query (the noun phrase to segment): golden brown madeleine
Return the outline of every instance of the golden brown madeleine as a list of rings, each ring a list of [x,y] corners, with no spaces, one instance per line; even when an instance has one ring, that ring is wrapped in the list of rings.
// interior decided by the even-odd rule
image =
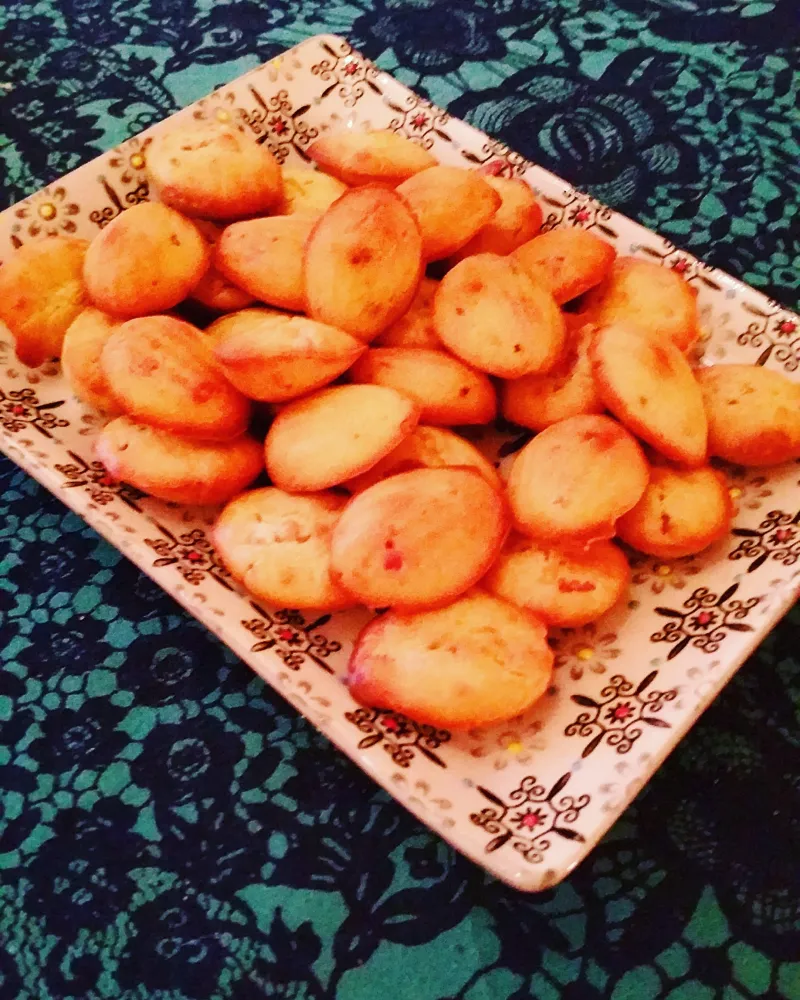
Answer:
[[[223,227],[208,220],[192,219],[194,223],[211,249],[212,260],[203,276],[188,297],[218,313],[226,313],[245,308],[255,302],[255,297],[246,292],[224,277],[213,264],[213,249],[223,231]]]
[[[113,315],[128,318],[169,310],[185,299],[200,281],[210,262],[209,248],[196,226],[179,213],[162,204],[145,202],[131,207],[111,221],[93,240],[86,253],[83,274],[89,298],[96,307]]]
[[[573,628],[596,620],[617,604],[627,589],[630,578],[630,568],[622,550],[610,541],[597,541],[588,546],[580,545],[548,544],[515,534],[507,543],[495,564],[488,573],[483,584],[489,591],[517,606],[535,614],[548,625]]]
[[[747,466],[765,466],[777,464],[800,457],[800,384],[780,373],[763,367],[737,364],[720,364],[694,370],[702,392],[709,425],[709,453],[734,463]]]
[[[264,320],[268,317],[279,317],[283,318],[290,315],[283,311],[259,305],[237,311],[217,318],[200,332],[203,343],[213,352],[217,345],[240,330],[251,329],[254,319]]]
[[[112,332],[123,322],[99,310],[90,307],[82,311],[70,325],[65,335],[61,352],[61,364],[63,373],[73,392],[83,402],[112,416],[120,413],[120,407],[108,384],[101,362],[102,352]]]
[[[502,201],[500,194],[479,173],[455,167],[436,165],[418,173],[398,186],[397,190],[407,201],[418,222],[422,238],[422,253],[426,261],[440,260],[460,249],[487,224],[497,211]]]
[[[282,406],[268,432],[265,443],[267,471],[275,485],[290,492],[310,492],[338,485],[366,471],[396,447],[412,432],[418,421],[419,411],[413,402],[391,388],[372,385],[347,385],[327,388]]]
[[[416,293],[407,311],[375,338],[376,345],[388,347],[408,347],[439,348],[443,346],[435,330],[433,309],[435,296],[440,281],[423,276],[420,282]]]
[[[570,329],[570,317],[566,316],[568,332],[566,348],[555,366],[547,374],[535,374],[503,382],[500,389],[500,400],[503,417],[516,424],[535,430],[539,430],[572,416],[604,413],[605,407],[596,388],[588,349],[595,328],[589,324],[578,329]]]
[[[682,469],[657,465],[651,468],[649,485],[639,502],[617,522],[617,531],[622,540],[643,553],[665,559],[672,559],[692,555],[702,551],[726,535],[730,529],[733,512],[733,507],[727,482],[721,474],[712,468]]]
[[[248,492],[229,503],[219,516],[213,531],[214,544],[227,569],[258,599],[277,606],[301,609],[337,610],[353,606],[356,602],[335,583],[330,574],[330,548],[331,534],[347,499],[330,491],[300,496],[270,487]]]
[[[521,268],[510,259],[493,254],[479,254],[464,259],[444,276],[436,293],[434,311],[436,331],[445,346],[464,361],[482,371],[504,378],[516,378],[533,373],[549,371],[557,362],[565,342],[565,321],[550,292],[532,282]]]
[[[367,348],[365,344],[341,330],[300,316],[291,316],[269,310],[249,309],[222,318],[211,325],[203,336],[210,339],[213,355],[231,383],[250,398],[265,402],[284,402],[325,386],[347,370]]]
[[[422,241],[416,221],[406,202],[394,191],[375,185],[350,190],[331,206],[317,223],[305,247],[304,268],[308,314],[313,318],[345,330],[368,342],[408,310],[423,274]]]
[[[67,328],[88,304],[83,283],[83,265],[88,243],[84,241],[64,236],[54,236],[24,244],[11,254],[0,269],[0,321],[7,325],[14,339],[16,355],[23,364],[36,367],[59,355]]]
[[[466,257],[479,253],[509,254],[538,234],[543,220],[542,210],[530,186],[522,179],[488,175],[479,171],[491,187],[500,195],[501,203],[496,212],[473,238],[452,256],[454,263]]]
[[[590,345],[589,352],[598,393],[608,408],[626,427],[669,459],[688,466],[699,466],[707,460],[708,426],[701,389],[684,355],[670,340],[661,341],[634,326],[619,322],[596,329]]]
[[[512,466],[508,483],[508,496],[517,525],[524,534],[550,542],[570,541],[586,543],[613,537],[617,520],[638,502],[648,483],[649,469],[639,444],[625,429],[609,417],[585,415],[566,419],[543,430],[517,454]]]
[[[622,322],[633,324],[653,335],[660,341],[669,340],[685,353],[699,336],[699,325],[695,291],[676,271],[651,261],[628,257],[619,257],[613,263],[604,281],[588,292],[581,308],[585,316],[598,324]]]
[[[347,185],[320,170],[316,170],[308,167],[290,167],[284,166],[282,170],[283,184],[283,193],[280,203],[275,210],[276,214],[284,215],[299,214],[311,214],[317,217],[330,207],[347,189]]]
[[[507,507],[503,496],[472,468],[421,468],[394,475],[352,497],[332,534],[332,573],[344,588],[369,607],[389,606],[416,609],[438,606],[451,601],[474,585],[486,572],[502,546],[510,525]]]
[[[302,311],[305,306],[305,285],[303,271],[303,258],[304,248],[316,221],[316,216],[302,213],[243,221],[230,225],[223,231],[215,250],[214,263],[218,270],[232,282],[267,304],[296,312]]]
[[[125,413],[137,421],[199,440],[222,441],[239,436],[247,428],[251,412],[251,403],[228,382],[214,361],[198,330],[189,324],[168,316],[151,316],[128,321],[112,332],[102,352],[102,366],[112,393]]]
[[[421,171],[435,165],[436,159],[418,144],[395,132],[381,130],[369,132],[345,130],[326,135],[311,144],[306,151],[310,158],[324,171],[348,185],[363,185],[375,182],[393,186]]]
[[[515,250],[513,256],[515,260],[533,280],[549,289],[558,303],[563,304],[583,294],[601,282],[608,274],[616,257],[616,251],[611,245],[592,233],[578,228],[568,229],[554,229],[535,237]]]
[[[396,448],[369,470],[361,475],[347,481],[344,485],[351,493],[357,493],[392,475],[418,468],[464,467],[475,469],[494,489],[503,490],[503,484],[497,469],[474,445],[453,431],[440,427],[418,425],[413,432]]]
[[[95,454],[113,478],[127,482],[146,493],[163,500],[190,505],[214,505],[224,503],[240,493],[255,480],[264,467],[262,445],[253,438],[243,436],[227,442],[199,442],[119,416],[107,424],[95,442]]]
[[[212,263],[198,283],[192,290],[189,297],[217,313],[229,313],[246,308],[255,302],[256,298],[237,286],[222,275]]]
[[[545,625],[532,615],[476,589],[445,608],[406,614],[393,610],[372,620],[361,632],[351,656],[347,681],[352,696],[363,705],[392,709],[425,724],[456,730],[484,726],[513,718],[533,705],[547,691],[552,673],[553,653],[548,645]]]
[[[351,372],[352,382],[384,385],[395,389],[414,401],[420,408],[420,419],[429,424],[450,426],[488,423],[496,416],[496,397],[494,387],[487,376],[444,351],[421,348],[389,347],[385,348],[371,348],[356,361]]]
[[[283,194],[281,169],[268,149],[243,132],[217,122],[195,121],[159,131],[147,151],[147,169],[150,180],[161,201],[188,215],[211,219],[230,220],[265,213],[278,205]]]

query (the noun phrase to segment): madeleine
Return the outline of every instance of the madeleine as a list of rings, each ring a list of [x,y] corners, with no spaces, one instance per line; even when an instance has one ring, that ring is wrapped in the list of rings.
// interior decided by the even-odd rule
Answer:
[[[434,304],[435,296],[440,281],[423,276],[412,301],[408,308],[402,315],[379,334],[373,343],[385,347],[417,347],[437,349],[443,346],[435,330],[434,315]]]
[[[264,467],[262,445],[251,437],[243,436],[229,442],[199,442],[136,422],[127,417],[118,417],[105,426],[95,443],[95,454],[113,478],[127,482],[144,492],[163,500],[189,505],[214,505],[224,503],[240,493],[255,480]]]
[[[179,213],[163,204],[143,202],[128,209],[111,221],[94,239],[87,250],[84,265],[84,278],[89,298],[96,307],[114,316],[129,318],[167,311],[182,302],[200,282],[210,264],[210,250],[197,227]]]
[[[366,471],[397,447],[413,430],[420,414],[414,403],[391,388],[374,385],[347,385],[327,388],[285,405],[279,411],[267,434],[265,445],[267,471],[275,485],[289,492],[310,492],[338,485]]]
[[[436,294],[434,308],[436,332],[446,347],[468,364],[491,375],[511,379],[534,373],[549,371],[556,363],[564,346],[566,331],[564,318],[550,292],[532,282],[513,260],[493,254],[479,254],[464,259],[445,275]]]
[[[368,349],[362,342],[338,329],[300,316],[292,316],[268,310],[249,309],[221,318],[207,328],[204,336],[210,340],[212,353],[229,381],[249,398],[264,402],[285,402],[327,385],[349,368]]]
[[[495,213],[466,245],[452,255],[453,263],[478,253],[493,253],[506,256],[536,236],[542,224],[543,213],[530,186],[523,179],[484,175],[485,180],[501,197],[500,205]]]
[[[308,167],[290,167],[284,166],[282,171],[283,181],[283,192],[281,200],[276,210],[276,214],[284,215],[299,214],[310,214],[317,217],[321,214],[348,189],[347,185],[320,170],[312,169]]]
[[[311,318],[340,328],[365,341],[371,340],[407,311],[414,297],[423,273],[422,242],[416,221],[406,202],[395,192],[379,186],[373,185],[349,191],[334,203],[318,221],[305,245],[303,262],[307,312]]]
[[[348,185],[356,186],[378,183],[394,186],[406,180],[415,174],[436,164],[435,158],[418,144],[395,132],[387,130],[365,132],[348,129],[326,135],[312,143],[307,150],[308,155],[322,170]]]
[[[503,484],[497,469],[475,446],[453,431],[440,427],[419,425],[401,444],[366,472],[343,484],[352,493],[357,493],[392,475],[418,468],[464,467],[474,469],[495,489],[502,490]]]
[[[419,348],[371,348],[356,361],[351,371],[351,379],[357,383],[369,383],[391,387],[414,401],[420,409],[420,420],[429,424],[450,426],[488,423],[496,415],[496,400],[494,387],[486,375],[470,367],[442,350]]]
[[[496,723],[515,717],[538,701],[550,685],[554,655],[547,643],[546,627],[539,619],[497,598],[476,590],[444,608],[413,613],[391,611],[371,621],[360,634],[350,659],[347,682],[351,695],[362,704],[394,710],[423,723],[452,730],[469,729]]]
[[[147,172],[152,185],[161,201],[188,215],[217,220],[231,220],[264,213],[276,207],[282,198],[283,186],[280,167],[268,148],[238,129],[213,121],[193,121],[157,131],[147,151]]]
[[[700,386],[709,427],[709,453],[729,461],[744,466],[765,466],[778,464],[800,457],[800,385],[779,372],[757,366],[734,364],[722,364],[696,370],[695,374]]]
[[[214,265],[221,274],[255,298],[275,307],[297,312],[305,309],[305,284],[303,272],[303,250],[317,219],[311,214],[301,214],[278,216],[242,221],[226,227],[215,246]]]
[[[334,611],[353,606],[354,600],[338,586],[330,575],[330,545],[331,535],[346,499],[328,491],[306,496],[293,495],[272,487],[249,491],[229,503],[221,513],[213,530],[214,545],[221,559],[234,578],[240,581],[256,599],[281,607]]]
[[[223,231],[223,227],[208,220],[192,219],[211,250],[212,260],[199,282],[191,291],[189,298],[218,313],[227,313],[246,308],[254,302],[255,298],[222,275],[213,262],[213,251]]]
[[[127,321],[112,332],[102,351],[101,364],[109,387],[121,409],[134,420],[195,439],[214,441],[228,440],[242,434],[248,425],[251,413],[251,403],[228,382],[214,361],[198,330],[189,324],[169,316],[152,316]]]
[[[626,430],[609,417],[584,415],[569,418],[552,425],[540,433],[517,454],[512,466],[508,483],[508,496],[517,526],[525,535],[550,542],[572,542],[586,544],[614,536],[618,519],[639,501],[649,482],[649,469],[639,444]]]
[[[546,374],[534,374],[503,382],[500,389],[500,406],[504,417],[517,425],[538,431],[569,417],[587,414],[601,414],[606,409],[597,388],[588,351],[594,332],[592,325],[569,331],[569,322],[566,348],[555,366]]]
[[[620,257],[614,261],[605,279],[588,292],[582,303],[581,312],[594,322],[601,325],[620,322],[636,326],[655,337],[659,342],[672,341],[684,354],[699,336],[699,323],[695,291],[676,271],[651,261],[629,257]]]
[[[442,260],[461,248],[490,221],[501,205],[501,196],[479,173],[455,167],[436,165],[418,173],[398,186],[397,192],[405,198],[416,218],[421,232],[423,257],[427,261]]]
[[[110,336],[122,321],[93,308],[87,308],[80,313],[66,331],[61,351],[61,362],[63,374],[76,396],[85,403],[112,416],[120,413],[120,407],[111,390],[101,363],[102,352]]]
[[[85,257],[88,245],[86,241],[63,236],[53,236],[24,244],[8,256],[0,270],[0,321],[7,325],[14,339],[16,354],[20,362],[31,367],[37,367],[60,354],[67,329],[88,304],[82,276]]]
[[[358,600],[371,607],[395,606],[410,609],[428,608],[449,602],[471,587],[486,573],[505,539],[509,523],[504,497],[472,468],[421,468],[391,476],[353,497],[338,522],[332,539],[332,566],[335,579]]]
[[[484,581],[486,589],[522,609],[532,612],[548,625],[573,628],[595,621],[615,605],[626,591],[630,578],[630,567],[620,548],[608,541],[597,541],[588,546],[541,543],[529,538],[516,536],[509,541]]]
[[[514,251],[513,258],[533,280],[549,289],[558,304],[564,304],[599,284],[608,274],[616,257],[616,252],[611,245],[592,233],[578,228],[566,229],[554,229],[537,236]]]
[[[660,341],[634,326],[619,322],[598,328],[588,348],[598,394],[607,407],[626,427],[670,460],[689,466],[699,466],[707,460],[708,425],[701,388],[682,352],[669,340]]]
[[[684,469],[656,466],[650,469],[650,482],[639,502],[617,522],[617,532],[623,541],[643,553],[665,559],[674,559],[699,553],[726,535],[730,529],[733,509],[728,485],[723,476],[712,468]]]

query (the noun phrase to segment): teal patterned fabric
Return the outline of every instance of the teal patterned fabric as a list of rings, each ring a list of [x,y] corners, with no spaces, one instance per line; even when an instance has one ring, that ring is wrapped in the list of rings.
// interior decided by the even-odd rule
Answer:
[[[4,459],[0,482],[0,1000],[247,1000],[265,997],[286,1000],[524,1000],[738,1000],[761,997],[800,1000],[800,629],[798,608],[776,629],[592,855],[561,886],[537,896],[521,896],[458,856],[379,790],[214,639],[75,516]],[[796,0],[450,0],[271,0],[6,0],[0,7],[0,196],[7,204],[314,32],[340,32],[398,78],[557,173],[793,308],[798,304],[800,249],[796,216],[800,174]]]

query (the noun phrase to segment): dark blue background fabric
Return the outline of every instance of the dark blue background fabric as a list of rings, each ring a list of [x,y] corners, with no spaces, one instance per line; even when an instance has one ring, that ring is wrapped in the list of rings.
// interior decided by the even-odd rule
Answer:
[[[588,860],[557,889],[529,898],[503,886],[445,846],[375,786],[203,629],[79,520],[5,459],[0,462],[0,999],[53,1000],[111,997],[198,1000],[225,998],[461,1000],[624,1000],[777,997],[800,1000],[800,617],[796,610],[776,629]],[[432,0],[312,0],[308,3],[192,0],[7,0],[0,8],[0,197],[6,205],[314,32],[339,32],[409,86],[666,236],[796,309],[800,255],[796,220],[800,159],[796,0],[477,0],[462,4]]]

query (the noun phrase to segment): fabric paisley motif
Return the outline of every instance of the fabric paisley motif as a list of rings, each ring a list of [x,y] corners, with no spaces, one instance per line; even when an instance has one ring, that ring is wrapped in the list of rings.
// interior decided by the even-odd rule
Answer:
[[[460,7],[437,0],[419,0],[411,4],[398,0],[390,0],[383,6],[379,5],[354,21],[352,41],[367,50],[371,47],[392,48],[401,64],[425,74],[442,74],[456,69],[466,60],[502,59],[507,48],[498,33],[490,11],[478,5]]]
[[[654,0],[650,5],[650,25],[655,34],[671,40],[698,44],[728,42],[740,44],[764,51],[777,49],[788,52],[797,38],[797,11],[791,0],[780,0],[774,3],[753,2],[749,0],[721,0],[709,2],[702,0]],[[642,14],[642,6],[633,0],[618,0],[618,6],[635,14]],[[791,28],[792,24],[795,28],[794,37]]]
[[[480,104],[473,104],[476,95],[466,95],[453,103],[453,114],[468,119],[473,125],[508,142],[523,136],[520,152],[580,187],[613,204],[634,206],[644,200],[655,184],[680,182],[690,187],[699,181],[700,167],[696,151],[676,137],[676,128],[666,109],[650,97],[640,98],[636,91],[622,85],[612,90],[603,86],[603,81],[578,83],[569,71],[539,65],[516,74],[500,88],[482,93]],[[605,75],[619,79],[611,70]]]

